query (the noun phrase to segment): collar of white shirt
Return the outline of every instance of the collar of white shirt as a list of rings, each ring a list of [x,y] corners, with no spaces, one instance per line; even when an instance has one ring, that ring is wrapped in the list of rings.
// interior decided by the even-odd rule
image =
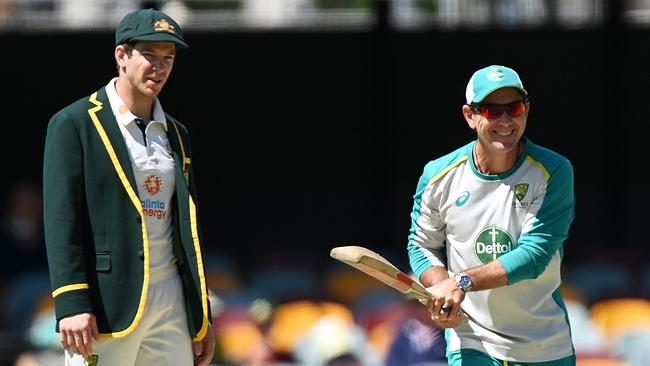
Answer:
[[[126,108],[125,104],[118,94],[115,87],[115,83],[119,77],[114,77],[106,86],[106,91],[112,111],[115,116],[117,121],[125,126],[132,122],[138,117],[131,113],[131,111]],[[165,114],[157,97],[156,99],[155,97],[153,113],[153,119],[151,122],[161,123],[166,131],[167,129],[167,124]]]

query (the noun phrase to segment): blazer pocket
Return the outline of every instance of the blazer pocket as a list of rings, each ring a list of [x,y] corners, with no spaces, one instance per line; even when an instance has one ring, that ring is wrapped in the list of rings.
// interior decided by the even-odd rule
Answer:
[[[111,268],[111,254],[109,253],[96,253],[96,270],[99,272],[110,272]]]

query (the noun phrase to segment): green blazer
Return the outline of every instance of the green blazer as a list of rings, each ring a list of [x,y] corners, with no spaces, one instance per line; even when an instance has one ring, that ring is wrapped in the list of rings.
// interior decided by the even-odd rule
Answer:
[[[101,338],[122,337],[128,335],[138,326],[144,311],[149,284],[149,248],[143,211],[126,145],[110,106],[104,87],[88,97],[80,99],[55,114],[48,123],[44,154],[43,186],[44,200],[44,219],[47,255],[57,321],[65,317],[86,312],[94,313],[97,320]],[[174,156],[176,175],[176,191],[173,200],[173,245],[184,290],[188,327],[193,340],[201,340],[205,336],[211,316],[203,260],[188,132],[186,128],[167,114],[167,134]]]

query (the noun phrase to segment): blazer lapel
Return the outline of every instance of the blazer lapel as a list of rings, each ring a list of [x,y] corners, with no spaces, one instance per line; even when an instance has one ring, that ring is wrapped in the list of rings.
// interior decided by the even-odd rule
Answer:
[[[132,166],[127,147],[117,121],[111,110],[109,101],[104,87],[97,92],[97,100],[103,105],[95,113],[99,121],[107,135],[123,170],[128,180],[137,195],[138,193],[137,186]]]
[[[182,143],[179,139],[179,133],[178,128],[176,124],[171,118],[167,117],[168,126],[167,131],[167,137],[170,142],[170,145],[172,149],[175,163],[176,180],[177,192],[179,188],[179,182],[183,182],[183,185],[186,189],[189,183],[189,177],[185,175],[187,172],[187,168],[184,163],[184,157]]]

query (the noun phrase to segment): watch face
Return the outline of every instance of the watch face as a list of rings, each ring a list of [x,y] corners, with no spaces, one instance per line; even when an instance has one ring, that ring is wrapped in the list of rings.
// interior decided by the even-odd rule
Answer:
[[[470,289],[471,289],[472,285],[471,279],[466,275],[460,275],[457,282],[459,287],[466,291]]]

